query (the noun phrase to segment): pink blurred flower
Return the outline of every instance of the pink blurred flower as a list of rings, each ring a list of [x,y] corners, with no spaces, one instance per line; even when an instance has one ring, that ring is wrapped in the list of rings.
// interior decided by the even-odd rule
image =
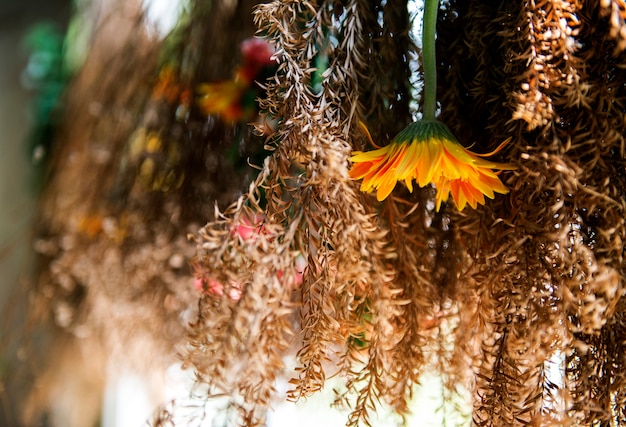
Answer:
[[[211,294],[217,296],[224,296],[224,285],[217,280],[212,278],[206,279],[202,277],[195,277],[193,283],[195,288],[200,292]],[[240,283],[232,282],[229,291],[228,296],[231,300],[235,301],[239,301],[243,293],[243,287]]]
[[[231,232],[232,235],[238,235],[245,241],[252,239],[261,234],[265,234],[266,231],[263,222],[265,218],[264,215],[258,214],[250,218],[245,216],[240,223],[236,225],[233,225]]]
[[[250,218],[245,216],[241,222],[232,226],[231,231],[231,236],[239,236],[242,240],[247,242],[251,241],[261,234],[265,234],[266,230],[263,224],[265,218],[264,215],[258,214]],[[216,279],[204,276],[199,267],[197,267],[193,283],[194,288],[199,292],[211,294],[215,296],[224,296],[224,284]],[[307,264],[305,257],[300,254],[296,257],[295,266],[295,285],[301,285],[303,278],[303,274]],[[244,285],[238,282],[232,281],[229,288],[228,297],[234,301],[239,301],[243,295]],[[283,271],[278,271],[277,276],[280,280],[283,276]]]

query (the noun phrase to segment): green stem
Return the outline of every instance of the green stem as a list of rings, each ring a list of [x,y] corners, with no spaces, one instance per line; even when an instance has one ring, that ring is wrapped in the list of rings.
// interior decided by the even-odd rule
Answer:
[[[423,120],[435,120],[436,108],[437,100],[436,95],[437,85],[435,44],[436,38],[436,29],[437,15],[439,7],[439,0],[425,0],[423,20],[422,43],[422,57],[424,73],[424,88],[423,95],[424,99],[423,116]]]

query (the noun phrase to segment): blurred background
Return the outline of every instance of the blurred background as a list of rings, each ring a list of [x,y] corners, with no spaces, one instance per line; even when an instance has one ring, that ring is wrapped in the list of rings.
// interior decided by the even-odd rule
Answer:
[[[39,29],[48,28],[50,34],[63,34],[69,21],[73,3],[69,0],[35,0],[31,1],[9,0],[1,0],[0,5],[0,210],[0,234],[3,243],[0,261],[0,301],[5,302],[20,273],[24,273],[23,264],[27,260],[25,232],[27,234],[34,207],[34,196],[37,184],[32,158],[32,147],[33,125],[37,118],[37,106],[34,101],[39,94],[39,89],[31,78],[37,73],[46,73],[44,62],[52,59],[41,56],[38,65],[32,55],[36,43],[43,45],[47,42],[56,42],[42,35],[39,40],[29,40]]]
[[[58,57],[49,54],[60,41],[59,36],[64,33],[70,18],[73,3],[69,0],[1,0],[0,6],[0,307],[2,324],[0,328],[0,347],[10,350],[0,356],[0,376],[4,378],[12,367],[10,357],[17,357],[24,317],[25,299],[23,291],[32,274],[31,227],[36,209],[36,196],[39,185],[33,159],[34,124],[48,107],[43,104],[40,95],[46,90],[56,91],[53,87],[44,88],[40,83],[58,70]],[[11,426],[15,423],[16,388],[6,390],[0,381],[0,425]]]
[[[43,105],[41,95],[43,91],[57,90],[51,87],[43,88],[40,84],[58,65],[56,57],[47,54],[58,45],[70,19],[73,3],[69,0],[1,0],[0,5],[0,310],[1,314],[0,347],[10,350],[0,355],[0,377],[4,378],[13,367],[13,358],[19,357],[20,336],[24,331],[24,312],[25,302],[23,290],[32,272],[30,266],[33,258],[31,249],[32,223],[36,209],[35,197],[39,184],[33,157],[34,124],[49,106]],[[9,427],[15,425],[14,408],[22,392],[14,388],[7,390],[0,380],[0,425]]]

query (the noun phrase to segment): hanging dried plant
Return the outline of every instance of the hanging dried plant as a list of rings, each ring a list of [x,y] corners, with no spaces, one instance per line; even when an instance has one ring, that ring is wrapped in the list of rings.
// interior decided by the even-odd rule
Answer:
[[[578,0],[511,2],[452,0],[428,12],[432,40],[437,29],[436,54],[425,38],[422,52],[412,41],[409,2],[354,0],[302,1],[256,3],[245,1],[195,4],[187,25],[169,47],[141,38],[142,49],[122,52],[151,66],[140,69],[135,62],[97,60],[86,65],[67,98],[70,114],[49,186],[42,198],[40,249],[46,257],[37,291],[39,308],[55,312],[58,325],[78,336],[82,330],[117,331],[117,344],[132,341],[124,331],[142,329],[160,354],[172,356],[182,336],[181,358],[210,396],[227,396],[232,425],[263,426],[280,379],[289,380],[288,399],[298,401],[322,390],[332,375],[344,382],[335,402],[349,405],[348,426],[373,425],[373,414],[385,404],[406,417],[416,386],[426,371],[442,376],[446,400],[455,394],[471,396],[473,424],[484,426],[626,425],[624,288],[626,87],[623,2]],[[232,50],[255,31],[264,46],[273,49],[271,76],[262,83],[250,78],[232,59]],[[418,56],[424,85],[420,98],[422,120],[411,124],[412,62]],[[257,97],[251,116],[232,106],[251,87]],[[181,325],[178,313],[197,302],[190,325]],[[417,132],[424,123],[438,123],[433,136]],[[360,191],[361,183],[352,178],[364,178],[363,189],[378,189],[380,200]],[[175,423],[166,409],[157,417],[159,425]],[[442,163],[426,163],[419,147]],[[120,322],[113,322],[110,307],[120,310]],[[156,338],[155,325],[172,333]],[[296,369],[286,368],[286,357],[294,357]],[[157,52],[169,52],[169,61],[159,61]],[[127,86],[115,79],[129,74]],[[228,25],[250,20],[236,30]],[[194,224],[214,217],[201,229]],[[382,146],[372,155],[373,141]],[[493,154],[488,161],[476,153]]]
[[[435,355],[436,365],[454,391],[456,379],[475,385],[474,421],[479,425],[590,423],[599,418],[615,417],[619,393],[598,394],[595,409],[582,405],[583,390],[600,390],[586,382],[591,366],[607,366],[592,357],[608,337],[596,342],[616,318],[623,287],[623,116],[612,79],[609,92],[606,72],[617,79],[616,54],[608,40],[616,35],[608,30],[602,37],[591,23],[602,17],[607,7],[582,2],[531,2],[520,6],[512,3],[450,2],[440,16],[441,117],[463,141],[494,151],[493,142],[510,138],[507,157],[518,171],[507,174],[510,197],[497,197],[482,209],[434,213],[427,188],[411,199],[415,206],[406,210],[401,199],[392,198],[379,210],[371,198],[358,196],[345,176],[350,145],[360,148],[363,140],[354,125],[357,121],[376,122],[375,133],[395,132],[381,128],[388,110],[371,106],[389,105],[390,91],[378,85],[364,69],[376,73],[379,56],[367,67],[370,43],[387,10],[358,2],[268,3],[256,15],[262,33],[283,57],[264,106],[280,120],[271,141],[274,151],[248,194],[199,235],[200,263],[210,275],[240,273],[228,280],[243,284],[242,300],[207,298],[212,301],[196,326],[189,360],[219,389],[240,393],[247,414],[261,414],[254,404],[266,406],[276,377],[284,371],[280,363],[272,363],[256,380],[226,378],[237,351],[259,360],[260,345],[270,335],[273,361],[294,345],[302,365],[293,381],[292,399],[320,389],[332,364],[356,397],[348,425],[367,424],[374,400],[381,398],[402,412],[407,409],[406,398],[428,359],[423,352]],[[228,232],[243,216],[262,215],[280,243],[280,261],[263,253],[251,255],[249,243],[235,240]],[[251,340],[250,330],[258,333],[253,341],[234,340],[225,356],[215,348],[209,353],[201,340],[234,331]],[[294,274],[295,254],[305,253],[308,263],[301,286],[288,279],[276,280],[278,271]],[[329,57],[320,92],[313,92],[313,66],[322,46]],[[283,334],[253,328],[251,322],[271,321],[258,312],[270,314]],[[552,363],[566,367],[561,386],[548,374]],[[614,381],[615,373],[594,374],[591,381]],[[275,272],[256,283],[270,259]],[[246,394],[245,389],[267,390],[267,398]],[[241,261],[245,257],[249,284],[241,276]],[[331,32],[337,40],[329,49],[323,40]],[[371,103],[371,96],[389,97],[388,103]],[[444,346],[444,337],[453,331],[455,341]],[[262,423],[262,418],[243,418],[243,422]],[[394,87],[400,100],[404,82]],[[400,57],[411,55],[409,42]],[[212,309],[226,315],[217,319]],[[250,311],[249,300],[259,305]]]
[[[478,332],[471,339],[481,349],[476,355],[476,397],[474,421],[481,425],[590,425],[619,419],[619,405],[613,400],[623,386],[612,372],[603,371],[613,356],[599,353],[618,334],[624,272],[623,226],[624,192],[623,110],[620,106],[623,77],[616,65],[621,61],[608,30],[603,30],[603,9],[595,2],[536,2],[488,6],[479,2],[454,2],[440,28],[441,44],[444,58],[465,58],[440,69],[454,89],[444,90],[442,116],[460,132],[476,139],[478,143],[506,135],[513,136],[511,160],[520,167],[508,181],[511,189],[510,199],[496,199],[485,212],[471,211],[455,219],[461,240],[466,242],[469,258],[463,287],[474,290],[473,309],[464,304],[459,311],[476,313],[458,327],[463,344],[470,326]],[[560,366],[559,386],[546,374],[551,359]],[[483,25],[488,31],[459,31],[464,25]],[[521,110],[539,112],[540,116],[520,114]],[[536,90],[535,95],[520,97],[516,94]]]
[[[45,351],[56,356],[36,367],[27,366],[43,384],[24,398],[23,417],[28,425],[49,413],[62,412],[60,402],[82,398],[81,393],[93,397],[88,416],[98,416],[106,381],[115,381],[115,375],[130,370],[145,376],[152,389],[161,389],[167,367],[178,361],[176,353],[199,292],[194,286],[190,266],[195,247],[185,235],[198,230],[197,218],[209,216],[214,202],[224,205],[231,202],[256,172],[244,159],[263,154],[262,140],[243,123],[228,123],[206,115],[196,102],[198,84],[228,77],[241,58],[231,54],[243,40],[253,35],[252,0],[230,5],[226,2],[209,5],[192,2],[168,37],[160,39],[152,31],[139,3],[124,3],[124,14],[111,5],[99,10],[106,18],[94,21],[91,45],[84,64],[67,89],[64,120],[55,140],[48,178],[40,198],[35,242],[39,274],[33,292],[29,321],[54,324],[52,344]],[[213,40],[213,30],[230,22],[239,24],[231,32],[232,40]],[[56,421],[66,425],[90,425],[96,421],[88,418],[73,419],[69,412]],[[81,392],[73,378],[92,377],[91,389]],[[62,375],[72,368],[76,376]]]

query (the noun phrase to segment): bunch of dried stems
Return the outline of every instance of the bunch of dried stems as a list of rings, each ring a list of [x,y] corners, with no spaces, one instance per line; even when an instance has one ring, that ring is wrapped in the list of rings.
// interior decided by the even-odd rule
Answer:
[[[288,398],[296,400],[320,391],[332,374],[345,381],[336,401],[349,405],[348,426],[370,425],[376,408],[386,404],[402,415],[409,413],[413,392],[424,372],[435,371],[444,379],[446,400],[456,393],[472,395],[474,424],[482,426],[626,425],[626,318],[625,289],[626,129],[626,4],[621,0],[548,0],[518,1],[450,0],[440,8],[437,35],[440,116],[464,146],[486,153],[511,137],[498,159],[518,167],[499,176],[511,191],[475,209],[457,210],[451,202],[435,211],[433,187],[410,192],[400,186],[381,204],[348,176],[349,157],[369,143],[356,124],[365,122],[376,141],[388,141],[413,119],[414,83],[420,52],[411,35],[414,24],[407,1],[363,0],[301,1],[231,1],[195,2],[182,29],[161,43],[135,32],[115,55],[96,49],[68,93],[68,113],[48,186],[42,198],[39,246],[46,258],[36,290],[40,309],[55,312],[58,325],[79,337],[87,332],[101,336],[98,345],[133,360],[125,345],[150,342],[168,362],[177,353],[211,394],[229,396],[237,426],[263,425],[280,377],[290,379]],[[265,84],[260,113],[276,125],[225,124],[215,117],[203,117],[192,102],[181,120],[179,99],[152,97],[164,51],[182,87],[227,77],[234,66],[232,50],[254,32],[274,45],[279,69]],[[256,175],[232,163],[232,146],[240,159],[261,155]],[[198,301],[192,315],[181,321],[180,312]],[[285,368],[285,357],[295,356],[296,370]],[[203,291],[188,287],[194,274]],[[560,373],[557,380],[548,372],[555,363]],[[164,412],[156,422],[166,426],[169,418]]]

